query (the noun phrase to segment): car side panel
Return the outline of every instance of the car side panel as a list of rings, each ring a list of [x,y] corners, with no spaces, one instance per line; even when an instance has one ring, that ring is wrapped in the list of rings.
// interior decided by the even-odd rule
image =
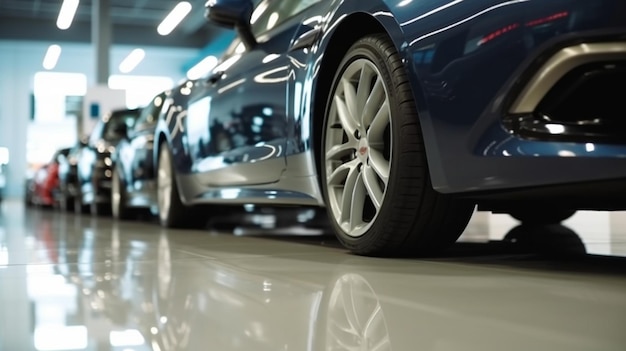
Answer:
[[[625,145],[596,145],[593,152],[587,151],[585,143],[535,141],[521,138],[508,132],[502,124],[506,106],[506,95],[520,77],[531,60],[562,41],[620,31],[626,34],[626,9],[622,0],[583,1],[579,0],[556,0],[549,3],[523,0],[501,1],[486,0],[482,1],[449,1],[414,2],[406,6],[406,10],[393,12],[405,35],[402,49],[415,90],[422,90],[426,98],[418,104],[427,150],[433,185],[437,190],[447,193],[498,190],[626,177],[626,163],[616,163],[614,158],[626,156]]]
[[[342,21],[358,12],[365,13],[380,23],[394,43],[405,63],[419,113],[433,185],[438,191],[446,193],[470,193],[478,191],[500,191],[535,186],[626,178],[626,164],[614,160],[626,156],[626,146],[598,144],[591,153],[584,143],[547,142],[524,139],[510,134],[503,126],[505,96],[519,78],[531,60],[559,41],[604,33],[626,33],[626,11],[624,2],[619,0],[586,1],[582,0],[559,0],[546,3],[531,0],[429,1],[372,1],[336,2],[337,6],[319,15],[330,18],[324,25],[324,32],[316,45],[317,53],[310,58],[312,72],[317,70],[325,52],[334,49],[328,45]],[[303,85],[303,92],[314,97],[317,89],[315,73],[308,73],[312,88]],[[324,112],[316,111],[316,118],[320,118]],[[303,95],[300,100],[311,99]]]

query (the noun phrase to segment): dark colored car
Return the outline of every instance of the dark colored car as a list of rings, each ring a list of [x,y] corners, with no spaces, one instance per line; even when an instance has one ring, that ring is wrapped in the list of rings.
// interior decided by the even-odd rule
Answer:
[[[156,213],[156,183],[154,161],[153,141],[156,124],[167,98],[171,91],[167,91],[158,95],[145,107],[141,111],[139,117],[132,128],[128,129],[126,136],[120,139],[112,156],[113,163],[112,170],[111,202],[113,218],[127,219],[133,216],[139,210],[149,210]]]
[[[93,214],[107,214],[111,211],[112,161],[111,156],[119,142],[127,135],[127,131],[134,126],[135,122],[139,116],[140,109],[121,109],[112,111],[97,122],[85,146],[79,148],[76,164],[77,176],[77,190],[75,206],[78,210],[85,210],[88,206]]]
[[[187,91],[187,101],[172,107],[156,129],[160,221],[164,226],[178,226],[192,220],[196,205],[245,204],[325,206],[338,239],[353,252],[368,255],[429,254],[448,247],[461,235],[475,209],[509,213],[525,221],[549,222],[562,220],[578,209],[623,210],[626,179],[626,121],[621,100],[626,73],[626,3],[622,0],[558,0],[547,2],[518,0],[436,1],[384,0],[342,1],[323,0],[301,1],[262,0],[256,7],[249,0],[217,0],[208,2],[207,18],[220,25],[237,29],[239,34],[208,78],[196,81]]]
[[[58,172],[59,176],[59,201],[60,209],[64,211],[71,211],[73,210],[80,211],[81,207],[78,196],[79,192],[78,176],[77,163],[83,147],[87,147],[88,138],[85,137],[78,140],[74,146],[70,148],[66,157],[61,159]],[[78,205],[75,209],[75,205],[78,201]]]
[[[56,151],[50,161],[39,168],[35,172],[32,179],[28,182],[27,189],[27,199],[30,205],[34,205],[48,207],[54,207],[58,205],[60,200],[59,175],[59,165],[64,162],[71,148],[63,148]]]

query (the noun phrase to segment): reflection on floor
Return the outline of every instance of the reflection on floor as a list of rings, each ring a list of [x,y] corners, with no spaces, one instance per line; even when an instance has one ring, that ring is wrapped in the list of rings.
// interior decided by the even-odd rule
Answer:
[[[185,350],[438,350],[626,350],[626,213],[581,212],[559,226],[523,227],[506,215],[476,213],[459,243],[441,256],[425,258],[380,259],[349,255],[328,232],[295,227],[266,229],[261,226],[218,225],[232,232],[210,230],[198,231],[165,230],[150,222],[116,222],[108,218],[72,215],[40,209],[25,209],[19,202],[4,202],[0,214],[0,351],[27,350],[96,350],[100,351]]]

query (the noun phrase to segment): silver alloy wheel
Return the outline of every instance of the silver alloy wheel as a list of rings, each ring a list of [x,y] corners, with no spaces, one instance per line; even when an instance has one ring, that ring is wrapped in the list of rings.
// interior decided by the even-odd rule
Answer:
[[[118,171],[114,168],[113,172],[111,188],[111,195],[112,214],[114,218],[120,218],[121,198],[121,184]]]
[[[391,130],[391,115],[387,88],[377,67],[368,59],[361,58],[352,62],[344,71],[335,90],[326,126],[325,161],[326,183],[331,213],[343,231],[351,237],[360,237],[370,228],[379,212],[384,200],[391,168],[391,147],[392,143]]]
[[[159,154],[159,158],[157,180],[157,184],[158,188],[157,193],[158,200],[159,216],[162,223],[168,220],[171,205],[172,185],[172,173],[171,158],[168,149],[162,148]]]

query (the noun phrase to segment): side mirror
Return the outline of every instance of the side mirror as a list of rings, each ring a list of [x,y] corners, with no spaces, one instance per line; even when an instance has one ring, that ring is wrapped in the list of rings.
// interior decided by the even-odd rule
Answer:
[[[251,0],[209,0],[206,4],[206,10],[205,17],[211,22],[223,27],[236,29],[241,37],[245,45],[250,48],[257,44],[256,40],[251,30],[251,26],[250,22],[254,6]]]

